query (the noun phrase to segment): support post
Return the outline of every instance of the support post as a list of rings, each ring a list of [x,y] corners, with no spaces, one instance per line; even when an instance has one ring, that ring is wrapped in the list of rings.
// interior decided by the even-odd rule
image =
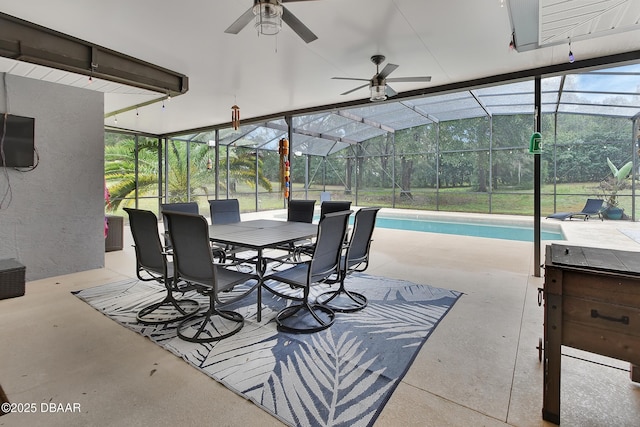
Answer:
[[[540,269],[541,255],[541,168],[541,163],[540,154],[534,154],[534,267],[534,277],[541,277]],[[535,107],[534,119],[535,123],[534,127],[536,132],[541,132],[541,75],[535,76],[535,86],[534,103]]]

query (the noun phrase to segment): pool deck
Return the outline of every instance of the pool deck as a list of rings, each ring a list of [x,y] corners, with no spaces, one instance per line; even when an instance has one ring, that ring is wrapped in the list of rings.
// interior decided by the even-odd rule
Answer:
[[[613,249],[640,251],[640,244],[619,230],[635,230],[640,240],[640,223],[628,221],[616,221],[606,220],[602,221],[595,216],[589,220],[577,219],[560,221],[555,219],[541,218],[541,229],[551,231],[561,231],[565,237],[567,241],[557,241],[567,244],[583,246],[594,246]],[[380,214],[396,218],[404,218],[443,221],[449,221],[496,225],[533,227],[534,218],[530,216],[506,215],[493,215],[470,213],[427,211],[421,211],[402,209],[381,209]],[[544,244],[552,243],[556,241],[544,241]]]
[[[376,421],[375,426],[520,426],[524,427],[553,426],[541,419],[543,369],[536,346],[543,333],[543,308],[538,305],[538,290],[543,284],[543,278],[534,276],[533,242],[526,242],[378,228],[374,233],[369,274],[412,281],[459,291],[464,294],[434,331]],[[115,323],[76,298],[69,292],[135,277],[135,258],[130,231],[125,227],[124,250],[105,253],[105,268],[28,282],[26,296],[0,301],[0,384],[13,402],[81,402],[82,414],[11,414],[0,417],[0,426],[172,425],[281,426],[279,421],[143,337]],[[563,352],[608,365],[604,366],[565,356],[562,361],[561,418],[562,426],[637,426],[640,415],[640,385],[630,381],[626,363],[564,348]],[[640,244],[619,231],[631,228],[640,234],[640,222],[583,220],[563,221],[542,219],[542,223],[561,227],[570,244],[630,250],[640,252]],[[428,213],[440,217],[480,218],[474,214]],[[244,219],[271,216],[276,212],[243,215]],[[499,215],[502,220],[520,220],[524,218]]]

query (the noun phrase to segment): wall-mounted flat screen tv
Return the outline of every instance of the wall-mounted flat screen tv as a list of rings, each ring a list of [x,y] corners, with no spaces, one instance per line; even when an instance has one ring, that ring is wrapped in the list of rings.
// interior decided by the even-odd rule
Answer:
[[[0,167],[30,167],[34,166],[34,129],[35,119],[27,117],[19,116],[8,114],[0,114]]]

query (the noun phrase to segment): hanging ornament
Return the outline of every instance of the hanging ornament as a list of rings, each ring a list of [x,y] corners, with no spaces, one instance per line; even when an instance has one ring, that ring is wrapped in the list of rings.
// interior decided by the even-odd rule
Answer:
[[[529,151],[530,154],[541,154],[542,150],[542,135],[538,132],[534,132],[530,138]]]
[[[289,143],[287,139],[283,138],[279,140],[279,149],[278,149],[280,157],[279,167],[280,187],[280,191],[282,192],[285,199],[289,199],[290,189],[290,165],[288,157],[289,151]]]
[[[231,106],[232,112],[232,126],[234,130],[238,130],[239,129],[240,117],[240,108],[236,105]]]

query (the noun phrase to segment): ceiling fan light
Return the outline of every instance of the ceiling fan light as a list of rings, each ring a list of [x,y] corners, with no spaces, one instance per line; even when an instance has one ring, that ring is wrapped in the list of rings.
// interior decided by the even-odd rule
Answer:
[[[282,20],[283,8],[278,0],[269,0],[267,1],[263,1],[255,4],[253,8],[253,12],[255,15],[255,27],[259,34],[268,35],[273,35],[278,34],[282,26]]]
[[[385,89],[386,89],[385,85],[371,85],[370,88],[371,92],[371,96],[370,100],[373,101],[383,101],[387,99],[387,97]]]

